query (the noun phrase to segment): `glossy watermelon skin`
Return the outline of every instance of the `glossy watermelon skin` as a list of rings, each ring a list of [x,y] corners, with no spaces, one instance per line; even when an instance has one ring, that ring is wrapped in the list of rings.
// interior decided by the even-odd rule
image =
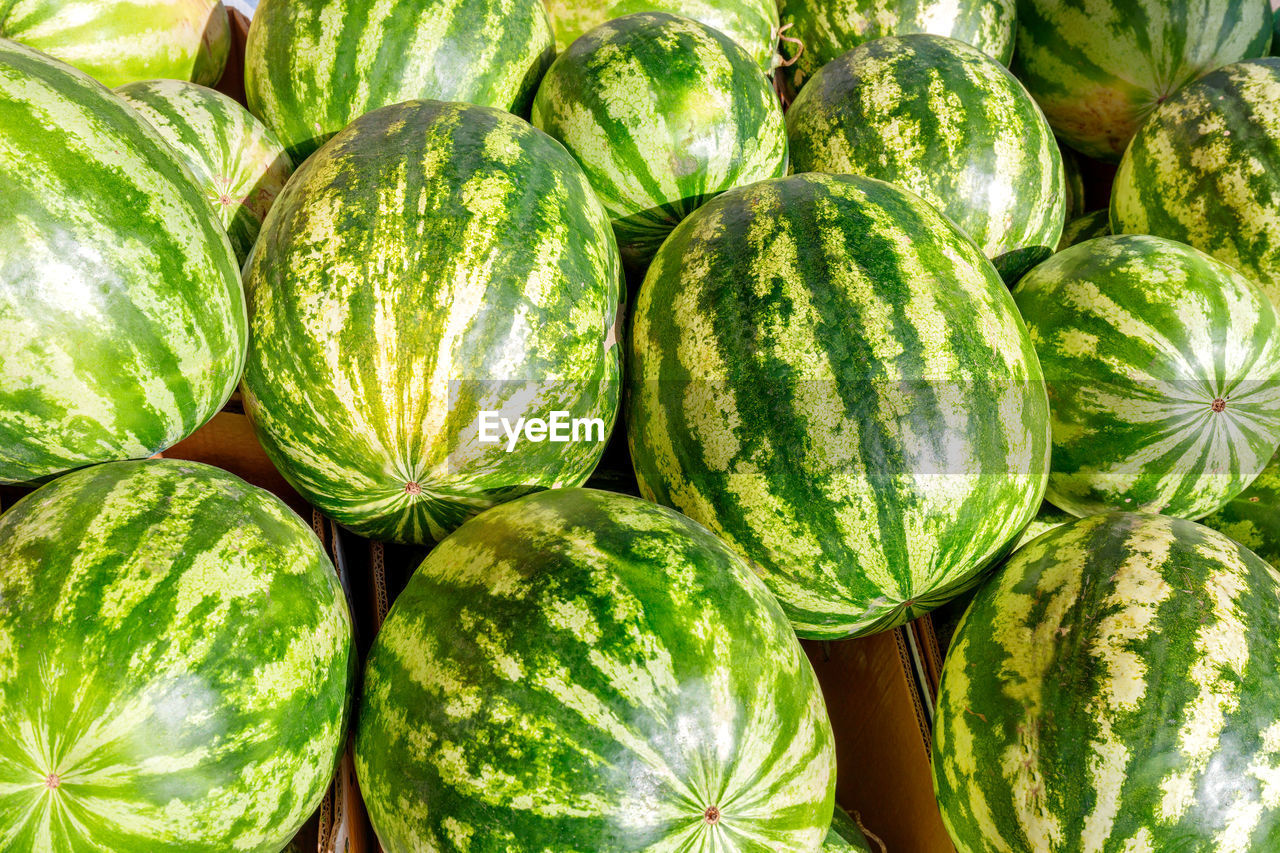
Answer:
[[[1003,282],[979,249],[921,198],[875,179],[808,173],[731,191],[710,202],[679,226],[651,264],[635,304],[630,343],[628,437],[641,493],[694,517],[756,565],[803,638],[834,639],[885,630],[932,609],[967,588],[1031,519],[1040,503],[1048,467],[1048,403],[1034,350]]]
[[[780,20],[785,33],[780,48],[788,63],[781,71],[788,90],[793,96],[825,65],[860,44],[882,37],[921,33],[952,37],[972,45],[1007,66],[1014,44],[1015,0],[780,0]]]
[[[1168,100],[1141,129],[1118,169],[1111,200],[1111,223],[1115,233],[1151,233],[1198,247],[1249,275],[1274,302],[1280,300],[1280,172],[1275,164],[1280,164],[1280,58],[1266,58],[1229,65],[1203,77]]]
[[[296,163],[300,163],[328,139],[363,114],[388,105],[415,99],[436,99],[497,107],[526,116],[539,81],[554,58],[553,36],[541,0],[401,0],[391,3],[368,0],[262,0],[254,16],[245,47],[245,88],[249,109],[275,131]]]
[[[954,39],[924,33],[876,39],[842,55],[818,71],[787,112],[787,130],[794,170],[859,174],[894,183],[923,197],[956,223],[991,259],[1006,281],[1012,281],[1054,252],[1064,223],[1066,200],[1063,164],[1056,140],[1035,102],[1004,67],[975,48]]]
[[[1068,222],[1064,228],[1057,249],[1060,252],[1072,246],[1100,237],[1112,235],[1109,210],[1104,208],[1083,215]]]
[[[1280,731],[1280,659],[1274,638],[1280,634],[1280,574],[1260,558],[1219,533],[1189,521],[1145,514],[1115,513],[1085,518],[1054,530],[1020,550],[980,592],[963,619],[944,665],[934,736],[934,782],[944,821],[960,853],[1086,851],[1262,851],[1280,846],[1280,816],[1269,785]]]
[[[247,342],[245,307],[236,260],[221,226],[193,184],[191,176],[158,134],[117,97],[84,74],[17,43],[0,39],[0,163],[6,178],[0,185],[0,484],[33,481],[96,462],[150,456],[189,435],[224,405],[239,379]]]
[[[148,460],[104,464],[68,474],[27,495],[0,518],[0,734],[0,848],[7,850],[97,850],[172,852],[279,851],[320,804],[343,744],[355,658],[351,622],[340,582],[314,533],[278,499],[218,469],[192,462]]]
[[[831,827],[819,853],[871,853],[871,848],[866,838],[856,822],[846,811],[837,806],[834,813]]]
[[[300,168],[272,208],[246,270],[252,341],[243,386],[247,413],[268,456],[307,500],[335,520],[370,538],[422,544],[441,538],[474,512],[539,488],[579,485],[592,473],[613,427],[620,394],[620,358],[615,332],[620,294],[620,263],[609,223],[580,169],[561,145],[500,109],[418,100],[385,108],[360,118]],[[482,442],[479,419],[486,410],[508,417],[550,417],[555,410],[602,420],[602,430],[570,443],[519,441],[510,453],[505,441]]]
[[[831,820],[835,775],[833,737],[815,675],[777,603],[747,565],[705,529],[675,512],[626,496],[581,488],[535,494],[484,512],[431,551],[394,604],[368,659],[355,751],[356,769],[374,827],[386,853],[427,850],[449,853],[679,850],[694,853],[809,853],[818,849]]]
[[[214,86],[223,74],[232,41],[226,9],[220,0],[8,0],[0,4],[0,37],[16,40],[77,68],[110,87],[153,78],[188,80]]]
[[[579,162],[611,218],[623,258],[635,265],[646,264],[676,224],[706,201],[728,188],[787,174],[787,138],[781,106],[772,86],[747,54],[725,34],[693,20],[664,13],[637,13],[606,23],[576,41],[550,68],[533,103],[532,123],[564,145]]]
[[[233,99],[200,85],[174,80],[149,80],[118,87],[117,92],[147,120],[181,156],[226,229],[239,260],[244,261],[257,238],[263,218],[292,173],[293,164],[275,134]]]
[[[1124,508],[1195,519],[1217,509],[1249,485],[1280,444],[1280,330],[1273,304],[1243,275],[1189,246],[1154,237],[1130,235],[1099,238],[1062,251],[1024,277],[1013,294],[1035,344],[1052,402],[1054,443],[1047,498],[1077,516]]]
[[[1012,69],[1038,101],[1058,136],[1085,155],[1112,162],[1119,161],[1132,137],[1152,111],[1186,85],[1221,65],[1266,54],[1271,37],[1271,18],[1268,0],[1110,0],[1102,4],[1085,0],[1017,0],[1017,43]]]
[[[1221,532],[1243,545],[1274,566],[1280,565],[1280,455],[1274,457],[1248,487],[1217,511],[1202,519],[1203,524]]]
[[[778,57],[777,51],[779,16],[776,0],[604,0],[544,0],[548,16],[554,32],[557,52],[564,53],[577,38],[607,21],[639,12],[665,12],[696,20],[727,35],[746,51],[764,72],[772,72]]]

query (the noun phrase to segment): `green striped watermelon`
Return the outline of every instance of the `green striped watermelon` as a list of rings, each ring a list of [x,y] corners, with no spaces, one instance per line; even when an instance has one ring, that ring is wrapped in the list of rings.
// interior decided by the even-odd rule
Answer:
[[[1033,520],[1025,528],[1009,550],[1009,553],[1015,553],[1020,548],[1046,532],[1074,520],[1074,516],[1045,501]]]
[[[634,498],[582,488],[534,494],[489,511],[468,522],[429,554],[395,603],[368,656],[355,749],[356,770],[373,825],[387,853],[415,851],[686,851],[696,853],[814,853],[831,822],[835,775],[833,736],[816,678],[780,607],[749,567],[706,530],[678,514]]]
[[[919,194],[955,222],[992,260],[1007,282],[1051,255],[1058,242],[1065,217],[1064,174],[1059,148],[1042,113],[1020,84],[1004,67],[975,48],[951,38],[923,33],[873,40],[837,58],[818,71],[790,107],[786,120],[794,170],[860,174],[890,182]]]
[[[1256,281],[1274,302],[1280,303],[1280,57],[1242,62],[1221,68],[1182,90],[1155,113],[1135,138],[1118,171],[1112,195],[1111,222],[1116,233],[1150,233],[1191,244],[1240,269]]]
[[[859,826],[847,812],[837,806],[834,813],[830,829],[819,853],[871,853],[871,848]]]
[[[1018,0],[1017,44],[1012,68],[1040,104],[1054,130],[1067,144],[1092,157],[1110,161],[1119,160],[1130,140],[1153,110],[1188,83],[1219,66],[1242,59],[1265,55],[1270,41],[1271,15],[1266,0]]]
[[[582,484],[600,458],[617,413],[620,365],[614,330],[620,295],[620,264],[607,217],[577,164],[561,146],[523,121],[497,109],[418,100],[377,110],[354,122],[300,168],[272,208],[245,272],[252,337],[243,388],[247,412],[269,457],[307,500],[337,521],[370,538],[421,543],[440,538],[476,511],[535,489]],[[558,411],[567,419],[596,419],[567,444],[526,438],[510,444],[494,418],[551,420]]]
[[[1052,531],[1020,550],[981,591],[963,619],[945,663],[935,725],[933,777],[945,825],[961,853],[1097,851],[1101,853],[1245,853],[1280,849],[1280,812],[1273,781],[1280,772],[1280,574],[1257,556],[1213,530],[1185,520],[1143,514],[1115,513],[1082,519]]]
[[[980,250],[927,202],[890,184],[861,177],[810,173],[730,191],[704,206],[675,230],[650,267],[636,302],[630,343],[628,433],[637,478],[644,496],[680,510],[708,527],[757,566],[803,638],[832,639],[888,629],[935,607],[966,588],[1031,519],[1040,503],[1049,463],[1048,403],[1036,355],[1006,288]]]
[[[693,19],[716,29],[727,35],[746,51],[764,71],[771,72],[778,58],[777,51],[779,16],[776,0],[545,0],[545,5],[555,36],[557,52],[564,53],[577,38],[609,20],[639,12],[665,12]]]
[[[1246,487],[1280,445],[1280,330],[1275,307],[1250,281],[1224,264],[1188,246],[1155,237],[1129,235],[1099,238],[1064,250],[1025,276],[1013,293],[1039,355],[1052,404],[1053,450],[1047,495],[1054,504],[1079,516],[1112,509],[1130,509],[1193,518],[1212,512]]]
[[[278,852],[318,806],[333,773],[344,738],[355,657],[350,617],[341,585],[315,534],[277,498],[217,469],[188,461],[115,462],[74,472],[37,490],[0,517],[0,788],[0,848],[9,851],[146,851],[150,853]]]
[[[17,43],[0,39],[0,238],[0,484],[35,480],[95,462],[153,455],[191,433],[224,405],[239,379],[246,343],[245,307],[235,256],[217,219],[168,145],[124,102],[84,74]]]
[[[227,230],[239,259],[243,262],[257,238],[263,219],[294,168],[276,135],[234,100],[205,86],[173,80],[153,80],[127,84],[116,91],[150,122],[181,156]]]
[[[1086,214],[1070,221],[1065,225],[1057,248],[1058,252],[1075,245],[1099,237],[1111,235],[1109,211],[1104,208]]]
[[[82,70],[110,87],[152,78],[172,78],[212,85],[220,80],[230,52],[231,38],[227,12],[220,0],[5,0],[0,3],[0,37],[18,41]]]
[[[553,35],[541,0],[263,0],[256,10],[245,47],[245,86],[249,109],[277,133],[296,163],[300,163],[329,138],[368,111],[413,99],[437,99],[498,107],[526,116],[540,79],[554,57]]]
[[[783,39],[780,47],[786,59],[783,75],[790,93],[797,93],[821,67],[862,43],[886,36],[924,33],[952,37],[972,45],[1007,66],[1014,44],[1015,0],[779,0]]]
[[[1086,215],[1086,194],[1080,162],[1078,157],[1072,149],[1060,145],[1059,149],[1063,162],[1066,193],[1066,219],[1067,223]]]
[[[1253,551],[1274,566],[1280,566],[1280,454],[1277,454],[1249,486],[1220,509],[1202,520],[1203,524],[1225,534]]]
[[[624,259],[638,267],[647,262],[674,226],[713,196],[730,188],[786,174],[788,164],[786,131],[781,106],[771,84],[747,54],[725,34],[690,19],[664,13],[637,13],[606,23],[576,41],[550,68],[534,100],[532,123],[562,143],[579,162],[611,218]]]

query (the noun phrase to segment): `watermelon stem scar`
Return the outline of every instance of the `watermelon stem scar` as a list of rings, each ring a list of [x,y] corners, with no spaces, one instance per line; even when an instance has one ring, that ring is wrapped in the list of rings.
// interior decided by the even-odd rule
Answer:
[[[46,778],[45,783],[46,787],[50,789],[57,789],[60,785],[60,776],[56,773],[49,773]]]
[[[404,492],[409,495],[414,496],[420,495],[422,492],[422,487],[416,482],[410,481],[405,484],[404,488]]]
[[[1226,406],[1226,401],[1221,398],[1216,398],[1211,405],[1212,412],[1219,413],[1225,410]]]
[[[717,806],[712,805],[708,807],[704,813],[704,817],[706,822],[711,825],[714,825],[718,823],[721,817],[721,813]]]

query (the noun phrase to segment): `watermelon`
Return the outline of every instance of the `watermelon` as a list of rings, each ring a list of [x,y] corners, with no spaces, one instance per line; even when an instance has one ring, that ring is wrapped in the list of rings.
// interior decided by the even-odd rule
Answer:
[[[1280,56],[1280,6],[1273,8],[1273,33],[1271,51],[1271,56]]]
[[[873,40],[837,58],[818,71],[787,112],[787,130],[794,170],[860,174],[890,182],[919,194],[957,224],[991,259],[1008,282],[1051,255],[1058,242],[1065,217],[1064,173],[1058,146],[1042,113],[1020,84],[1004,67],[975,48],[951,38],[923,33]]]
[[[834,813],[831,827],[821,849],[820,853],[871,853],[871,848],[857,822],[845,811],[837,806]]]
[[[239,380],[246,344],[245,306],[236,259],[223,229],[171,148],[122,100],[84,74],[18,43],[0,39],[0,217],[0,483],[32,481],[95,462],[149,456],[183,439],[221,408]]]
[[[1063,161],[1066,195],[1066,221],[1070,222],[1086,214],[1086,194],[1081,167],[1078,156],[1071,149],[1060,145],[1059,150]]]
[[[256,240],[264,217],[292,172],[292,163],[275,134],[232,99],[206,87],[175,80],[156,80],[131,83],[116,91],[145,117],[181,156],[226,229],[241,263]]]
[[[0,37],[20,42],[82,70],[110,88],[139,80],[162,78],[188,80],[211,86],[220,80],[230,52],[231,36],[227,12],[221,0],[6,0],[0,3]]]
[[[825,65],[860,44],[886,36],[925,33],[955,38],[972,45],[1003,64],[1008,64],[1014,43],[1016,0],[780,0],[780,19],[783,30],[781,49],[786,58],[782,72],[787,90],[794,95]]]
[[[278,499],[215,467],[173,460],[115,462],[73,472],[33,492],[0,517],[0,731],[0,848],[9,851],[147,851],[151,853],[279,851],[318,806],[330,782],[343,743],[355,660],[351,621],[341,585],[315,533]]]
[[[245,88],[249,109],[277,133],[296,164],[356,118],[377,108],[415,99],[437,99],[497,107],[526,116],[537,85],[554,57],[553,35],[541,0],[298,0],[262,0],[254,15],[245,46]]]
[[[355,767],[373,826],[386,853],[414,851],[734,851],[738,853],[814,853],[831,823],[835,776],[833,735],[815,675],[777,603],[751,569],[708,531],[675,512],[626,496],[581,488],[533,494],[488,511],[465,524],[428,555],[392,608],[368,656],[355,749]]]
[[[664,13],[637,13],[606,23],[574,42],[549,70],[535,98],[531,122],[563,144],[578,160],[610,217],[624,258],[634,266],[646,263],[674,227],[707,200],[728,188],[786,174],[788,164],[786,132],[781,106],[770,83],[748,55],[725,34],[690,19]]]
[[[1249,486],[1220,509],[1202,520],[1203,524],[1221,532],[1248,548],[1274,566],[1280,566],[1280,454],[1276,454]]]
[[[1111,223],[1116,233],[1151,233],[1196,246],[1244,272],[1260,285],[1271,299],[1280,303],[1280,58],[1269,58],[1232,64],[1209,74],[1172,97],[1150,119],[1135,138],[1118,171],[1111,200]]]
[[[636,300],[630,340],[628,438],[642,495],[675,508],[707,526],[756,565],[803,638],[834,639],[888,629],[926,612],[967,588],[1031,519],[1040,503],[1049,463],[1048,402],[1035,352],[1004,284],[982,252],[929,203],[893,185],[869,178],[809,173],[732,190],[705,205],[678,227],[653,260]]]
[[[1104,208],[1086,214],[1070,221],[1064,227],[1057,249],[1058,252],[1075,245],[1099,237],[1111,235],[1109,211]]]
[[[1022,532],[1011,548],[1009,553],[1013,553],[1046,532],[1074,520],[1074,516],[1045,501],[1041,506],[1035,517]]]
[[[1013,293],[1037,349],[1052,403],[1053,450],[1047,497],[1056,505],[1079,517],[1115,508],[1197,518],[1213,511],[1244,489],[1262,469],[1280,443],[1280,330],[1273,304],[1243,275],[1193,248],[1154,236],[1105,236],[1064,250],[1025,276]]]
[[[966,853],[1188,851],[1259,851],[1280,849],[1280,811],[1271,786],[1280,736],[1280,574],[1256,555],[1213,530],[1186,520],[1136,513],[1112,513],[1081,519],[1051,531],[1020,550],[980,592],[963,619],[944,665],[934,733],[933,776],[942,817],[957,849]]]
[[[417,100],[376,110],[357,120],[300,167],[271,210],[245,270],[252,337],[243,387],[245,406],[261,443],[282,474],[311,504],[364,537],[421,544],[439,539],[480,509],[536,489],[582,484],[606,447],[619,404],[620,358],[615,332],[621,288],[619,258],[606,215],[573,158],[551,138],[502,110],[469,105]],[[520,430],[521,418],[548,421],[558,414],[583,426],[559,430],[568,442]],[[502,418],[524,438],[508,441]]]
[[[607,21],[634,13],[654,11],[671,13],[698,21],[722,32],[742,47],[765,72],[772,72],[778,58],[777,49],[779,18],[776,0],[603,0],[545,0],[546,9],[554,32],[557,52],[564,53],[572,43],[582,35]]]
[[[1018,0],[1017,44],[1012,68],[1042,107],[1052,127],[1065,142],[1086,155],[1115,163],[1150,113],[1188,83],[1224,64],[1266,54],[1270,42],[1271,14],[1266,0]]]

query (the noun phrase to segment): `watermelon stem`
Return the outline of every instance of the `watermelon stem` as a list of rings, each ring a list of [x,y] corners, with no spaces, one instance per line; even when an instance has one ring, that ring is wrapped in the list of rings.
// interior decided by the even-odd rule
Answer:
[[[704,817],[706,822],[711,825],[714,825],[718,823],[721,817],[721,812],[717,806],[712,805],[708,807],[704,813]]]

